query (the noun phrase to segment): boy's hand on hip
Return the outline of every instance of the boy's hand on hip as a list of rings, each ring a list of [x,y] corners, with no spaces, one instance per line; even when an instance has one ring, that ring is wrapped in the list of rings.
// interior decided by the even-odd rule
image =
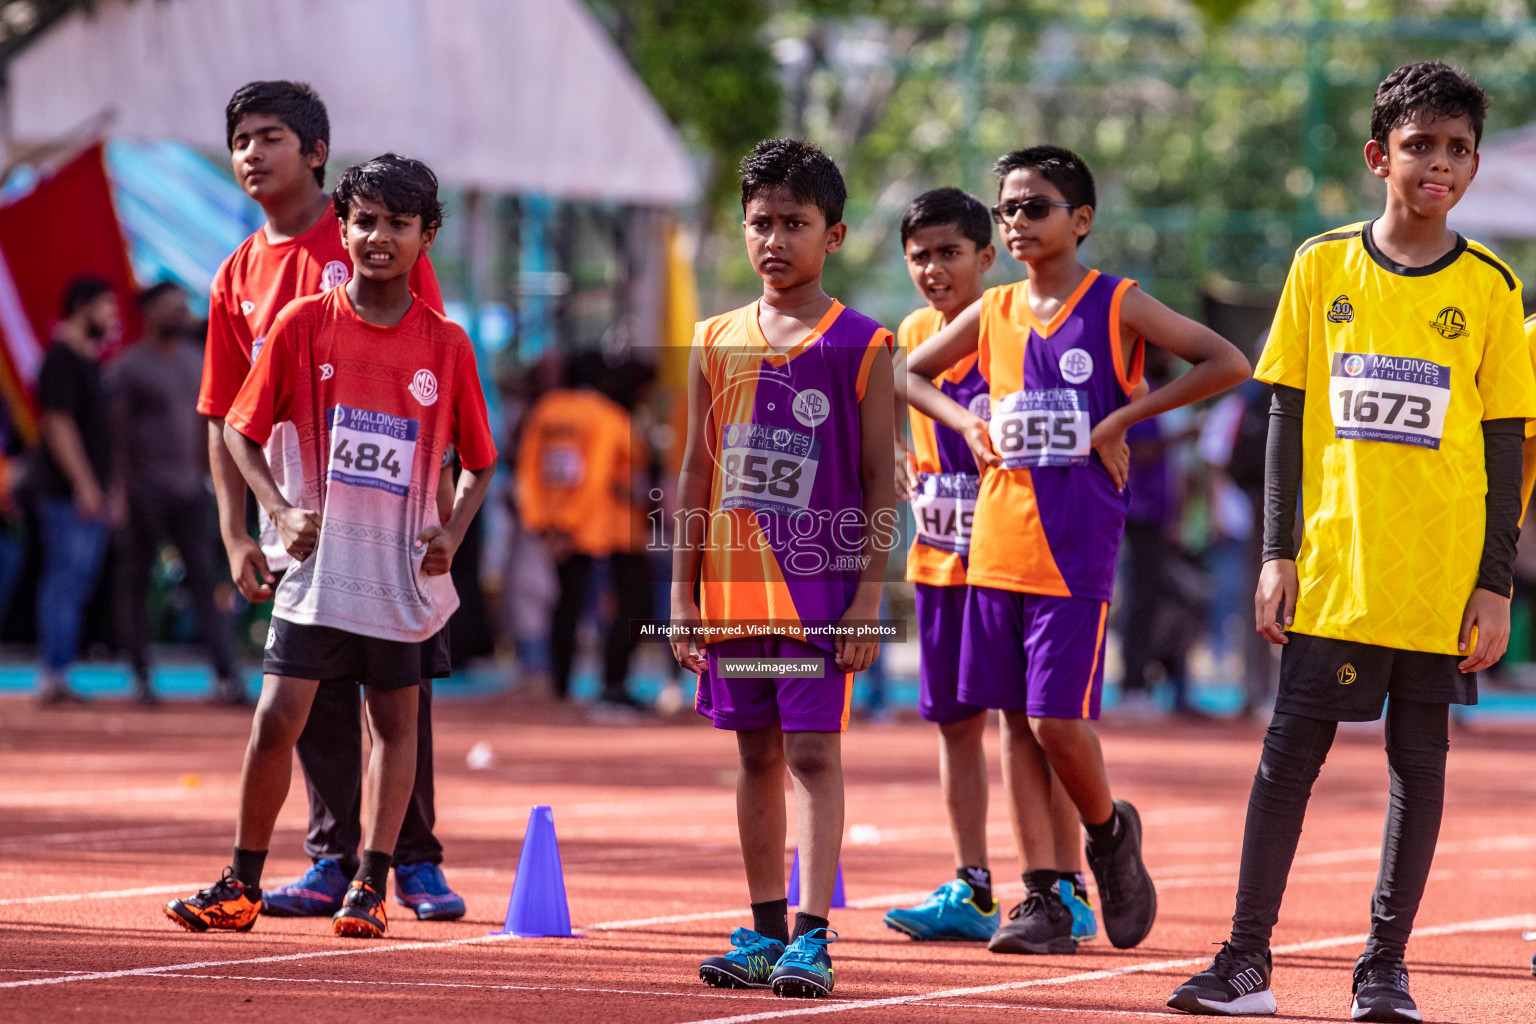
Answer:
[[[703,643],[699,643],[697,653],[694,649],[694,633],[701,627],[701,614],[691,594],[685,595],[674,594],[671,601],[672,609],[670,624],[679,632],[669,638],[670,646],[676,660],[681,667],[696,674],[702,673],[708,665],[703,653]]]
[[[317,544],[321,520],[316,511],[289,506],[279,510],[271,516],[286,551],[297,561],[303,561],[312,554]]]
[[[272,599],[275,576],[271,573],[266,557],[259,544],[247,535],[225,541],[231,578],[244,598],[249,602],[255,603]]]
[[[424,575],[443,575],[450,571],[454,555],[458,545],[442,526],[429,526],[420,533],[415,543],[418,550],[425,546],[426,550],[422,560],[421,571]]]
[[[1255,597],[1256,631],[1272,644],[1283,645],[1289,643],[1284,629],[1293,623],[1299,587],[1296,562],[1289,559],[1272,559],[1263,564]],[[1283,626],[1278,619],[1283,613]]]
[[[1498,662],[1507,649],[1510,632],[1510,598],[1482,588],[1475,588],[1467,603],[1460,628],[1458,649],[1469,654],[1457,667],[1465,674],[1488,668]]]
[[[976,461],[979,473],[984,474],[987,468],[1002,466],[1002,461],[993,449],[987,422],[974,416],[961,433]]]
[[[896,488],[898,500],[910,499],[916,488],[918,480],[916,457],[898,442],[895,448],[896,470]]]
[[[1099,455],[1118,491],[1123,491],[1127,482],[1130,457],[1124,428],[1118,426],[1113,417],[1107,417],[1094,427],[1090,435],[1090,445]]]

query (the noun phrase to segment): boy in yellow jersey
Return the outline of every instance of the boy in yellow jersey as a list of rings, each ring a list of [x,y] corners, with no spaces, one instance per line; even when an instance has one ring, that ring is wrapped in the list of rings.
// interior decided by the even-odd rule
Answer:
[[[1076,249],[1092,228],[1097,203],[1092,174],[1079,156],[1058,147],[1038,146],[1007,154],[996,163],[1000,204],[992,210],[1010,255],[1027,265],[1028,281],[990,289],[908,358],[906,380],[910,405],[964,436],[982,472],[969,555],[958,698],[970,705],[1000,709],[1005,724],[1003,766],[1015,836],[1025,871],[1026,896],[988,945],[996,951],[1071,952],[1072,918],[1057,889],[1061,869],[1050,812],[1053,774],[1065,788],[1088,832],[1087,857],[1096,877],[1106,937],[1118,948],[1131,948],[1147,937],[1156,915],[1156,893],[1142,862],[1139,818],[1130,803],[1112,797],[1092,720],[1097,718],[1103,675],[1104,625],[1127,508],[1128,428],[1136,422],[1217,393],[1246,377],[1249,364],[1229,342],[1142,293],[1132,281],[1103,274],[1080,263]],[[945,395],[931,379],[974,351],[990,388],[990,423]],[[1139,392],[1144,339],[1193,364],[1189,372],[1147,395]]]
[[[820,997],[832,991],[834,970],[826,947],[837,937],[827,926],[844,820],[840,735],[847,725],[852,673],[868,668],[876,651],[870,635],[846,632],[877,619],[886,557],[899,538],[894,511],[892,334],[826,295],[820,286],[823,263],[842,246],[846,187],[835,164],[810,142],[776,138],[759,143],[740,166],[747,253],[764,286],[761,300],[698,324],[688,366],[688,429],[680,479],[671,609],[674,626],[709,629],[695,654],[686,635],[671,641],[678,663],[700,674],[696,707],[718,727],[736,732],[740,763],[737,793],[738,823],[755,924],[731,934],[732,950],[701,963],[700,978],[717,987],[771,987],[779,996]],[[786,830],[783,775],[787,766],[795,788],[802,887],[793,935],[788,931],[784,857]],[[760,623],[768,633],[745,632]]]
[[[891,909],[885,924],[917,940],[990,940],[999,926],[999,911],[993,896],[986,841],[987,771],[983,742],[987,710],[958,700],[961,637],[966,596],[966,569],[979,476],[965,438],[918,412],[911,413],[913,448],[897,483],[911,503],[917,536],[908,554],[907,579],[914,583],[920,648],[919,714],[939,727],[941,779],[955,853],[956,875],[915,907]],[[898,329],[898,350],[910,353],[982,295],[984,276],[996,257],[989,211],[976,197],[956,188],[939,188],[919,195],[905,210],[899,229],[910,276],[928,305],[907,316]],[[1081,872],[1076,810],[1058,784],[1053,791],[1053,828],[1061,874],[1057,889],[1073,914],[1073,939],[1083,942],[1097,932]],[[935,380],[946,395],[984,419],[989,417],[990,395],[974,354],[951,366]]]
[[[1388,187],[1383,216],[1311,238],[1298,249],[1256,377],[1275,385],[1266,460],[1264,560],[1256,600],[1256,628],[1283,649],[1280,689],[1249,802],[1233,929],[1211,967],[1175,990],[1168,1005],[1195,1013],[1273,1014],[1269,946],[1311,788],[1341,722],[1385,719],[1390,798],[1369,938],[1354,971],[1352,1017],[1358,1021],[1420,1021],[1402,959],[1434,854],[1442,813],[1449,704],[1476,704],[1476,672],[1497,662],[1507,645],[1513,560],[1521,508],[1521,446],[1526,419],[1536,415],[1536,385],[1522,317],[1520,284],[1500,259],[1446,227],[1446,218],[1474,178],[1487,98],[1474,81],[1436,60],[1394,70],[1376,91],[1365,163]],[[1303,500],[1304,538],[1298,558],[1292,539],[1298,489]]]

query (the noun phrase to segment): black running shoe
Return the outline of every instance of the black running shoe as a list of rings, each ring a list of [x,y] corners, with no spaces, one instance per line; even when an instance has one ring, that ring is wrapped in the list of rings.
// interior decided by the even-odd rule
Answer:
[[[1077,943],[1073,936],[1073,916],[1054,888],[1044,892],[1031,893],[1010,911],[1008,922],[997,930],[988,943],[989,952],[1011,954],[1070,954],[1076,952]]]
[[[1157,902],[1154,885],[1142,862],[1141,851],[1141,826],[1138,813],[1130,803],[1116,799],[1113,804],[1125,830],[1115,851],[1097,857],[1091,843],[1087,846],[1087,855],[1101,898],[1104,932],[1114,947],[1122,949],[1134,948],[1148,935],[1156,918]]]
[[[1271,958],[1268,951],[1253,953],[1234,949],[1229,942],[1223,942],[1211,966],[1175,989],[1166,1005],[1189,1013],[1209,1015],[1249,1015],[1272,1014],[1276,1012],[1276,1002],[1270,988]]]
[[[1407,1022],[1411,1024],[1422,1021],[1422,1016],[1409,992],[1408,975],[1403,960],[1388,953],[1362,954],[1355,967],[1352,990],[1353,994],[1352,1019],[1356,1021],[1381,1022]]]

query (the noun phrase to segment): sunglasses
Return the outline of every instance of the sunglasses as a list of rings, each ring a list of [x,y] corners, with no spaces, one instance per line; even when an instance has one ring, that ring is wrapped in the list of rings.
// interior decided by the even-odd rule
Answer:
[[[1022,202],[1010,202],[991,207],[990,211],[994,221],[1001,225],[1015,221],[1021,212],[1029,221],[1037,221],[1045,219],[1054,207],[1073,209],[1078,205],[1065,202],[1051,200],[1042,196],[1034,196]]]

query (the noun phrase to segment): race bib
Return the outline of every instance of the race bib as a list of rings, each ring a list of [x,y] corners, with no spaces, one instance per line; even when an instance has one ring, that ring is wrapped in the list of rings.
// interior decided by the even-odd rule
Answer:
[[[821,453],[821,441],[806,433],[793,429],[755,424],[728,424],[723,427],[720,465],[722,472],[721,507],[725,509],[739,508],[787,514],[803,511],[808,508]]]
[[[992,442],[1006,469],[1085,465],[1091,452],[1089,441],[1092,426],[1083,393],[1070,387],[1012,392],[994,404],[989,429]]]
[[[979,490],[980,478],[974,474],[960,473],[941,474],[921,473],[910,501],[916,527],[916,542],[945,551],[961,554],[968,554],[976,500]]]
[[[401,496],[409,494],[419,424],[418,420],[337,405],[331,413],[330,459],[327,477],[329,481],[382,490]]]
[[[578,448],[566,445],[551,445],[542,453],[541,464],[541,473],[545,487],[557,489],[575,488],[582,482],[585,467],[583,455]]]
[[[1330,381],[1330,406],[1337,439],[1380,441],[1438,449],[1451,396],[1450,367],[1421,359],[1354,353],[1334,353]]]

